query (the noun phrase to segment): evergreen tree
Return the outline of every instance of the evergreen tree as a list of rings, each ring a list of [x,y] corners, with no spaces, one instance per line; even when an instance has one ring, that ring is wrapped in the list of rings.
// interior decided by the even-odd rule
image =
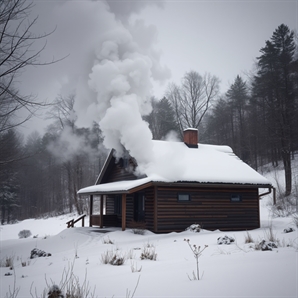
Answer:
[[[226,94],[231,110],[231,126],[233,138],[233,142],[232,146],[235,151],[243,160],[248,161],[247,129],[245,120],[247,107],[248,96],[248,92],[246,82],[242,80],[242,78],[238,75]]]
[[[178,126],[175,119],[174,111],[168,99],[164,97],[159,102],[152,98],[152,102],[153,110],[149,115],[143,118],[149,123],[149,128],[150,128],[154,139],[159,140],[163,139],[170,131],[178,132]]]
[[[295,50],[294,35],[286,25],[282,24],[274,31],[270,41],[266,41],[265,47],[260,50],[262,54],[258,59],[258,65],[259,69],[254,84],[254,93],[258,99],[258,103],[263,102],[268,110],[269,123],[268,124],[272,132],[269,136],[272,144],[276,144],[277,150],[283,161],[285,172],[286,189],[285,196],[290,195],[292,188],[291,153],[293,150],[293,137],[295,129],[294,125],[295,121],[295,98],[297,95],[294,88],[295,84],[294,79],[295,70],[293,66],[295,63],[294,54]]]
[[[2,224],[5,220],[9,222],[13,214],[16,215],[17,209],[14,207],[18,207],[19,183],[20,161],[23,157],[23,153],[21,139],[19,135],[15,132],[16,131],[12,129],[0,134],[0,196],[1,218]]]

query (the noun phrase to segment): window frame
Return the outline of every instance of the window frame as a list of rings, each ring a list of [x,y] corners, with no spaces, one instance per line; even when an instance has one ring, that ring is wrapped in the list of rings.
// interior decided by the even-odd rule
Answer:
[[[240,203],[242,202],[242,198],[241,194],[237,193],[234,193],[230,195],[230,202],[233,203]]]
[[[181,193],[177,193],[177,201],[180,202],[189,202],[191,201],[191,197],[190,193],[186,193],[182,192]],[[180,196],[188,196],[188,199],[180,199]]]

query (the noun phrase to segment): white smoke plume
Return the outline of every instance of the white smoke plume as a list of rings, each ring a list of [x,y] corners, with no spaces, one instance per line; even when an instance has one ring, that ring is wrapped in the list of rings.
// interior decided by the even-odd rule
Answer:
[[[137,160],[140,172],[152,160],[152,135],[147,123],[142,120],[142,116],[150,113],[152,109],[150,99],[152,92],[152,80],[164,80],[169,78],[170,73],[168,69],[160,66],[160,53],[153,48],[156,43],[157,31],[154,26],[146,26],[142,20],[132,20],[131,13],[140,11],[148,2],[124,1],[120,5],[107,1],[104,6],[102,2],[95,2],[91,4],[101,6],[100,17],[105,20],[105,31],[99,30],[98,35],[94,35],[95,43],[95,59],[89,75],[88,86],[96,95],[92,97],[92,102],[85,97],[87,87],[82,80],[77,90],[77,98],[82,99],[76,102],[75,108],[78,116],[78,123],[85,120],[87,115],[90,120],[98,120],[104,137],[104,146],[109,149],[114,148],[118,157],[122,156],[124,148]]]
[[[66,58],[53,66],[48,66],[47,71],[42,75],[33,69],[27,82],[35,82],[36,92],[48,94],[50,99],[54,99],[58,93],[65,97],[72,93],[76,95],[74,109],[77,119],[75,123],[77,127],[91,127],[93,121],[99,123],[104,139],[104,145],[109,149],[113,148],[117,150],[117,157],[122,155],[124,148],[138,161],[140,168],[150,161],[151,149],[151,133],[146,122],[142,121],[142,116],[151,112],[152,81],[160,82],[169,79],[170,75],[168,68],[161,66],[160,60],[161,54],[157,47],[157,28],[152,25],[148,25],[139,17],[139,13],[149,5],[163,6],[162,1],[104,1],[86,0],[78,1],[74,0],[42,1],[34,0],[42,30],[50,32],[56,27],[55,32],[49,36],[48,45],[43,53],[43,60],[48,61],[55,57],[60,58],[66,56]],[[24,87],[29,86],[24,79]],[[63,153],[67,156],[65,149]]]
[[[72,160],[75,156],[82,155],[91,159],[96,159],[102,153],[106,154],[102,148],[94,148],[90,145],[92,141],[96,140],[97,136],[92,132],[87,135],[89,136],[80,135],[74,133],[73,129],[69,126],[65,126],[59,136],[53,140],[47,145],[47,149],[56,157],[59,162],[67,162]]]

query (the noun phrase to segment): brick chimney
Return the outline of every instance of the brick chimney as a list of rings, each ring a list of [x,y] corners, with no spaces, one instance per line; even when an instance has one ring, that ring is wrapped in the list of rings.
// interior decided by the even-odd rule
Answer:
[[[190,148],[198,148],[198,130],[194,128],[188,128],[183,131],[183,139],[185,144]]]

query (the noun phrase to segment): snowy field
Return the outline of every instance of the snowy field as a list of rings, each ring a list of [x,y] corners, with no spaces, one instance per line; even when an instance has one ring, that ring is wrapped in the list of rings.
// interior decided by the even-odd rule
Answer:
[[[187,232],[156,235],[147,231],[144,236],[135,234],[130,230],[122,231],[115,229],[105,233],[96,232],[97,228],[80,228],[66,229],[66,223],[72,215],[67,215],[45,219],[30,219],[11,225],[1,226],[1,266],[7,258],[13,258],[13,271],[7,267],[0,267],[1,285],[1,297],[11,297],[14,287],[19,290],[17,297],[42,297],[43,292],[54,284],[61,285],[67,273],[73,273],[80,285],[87,283],[90,290],[88,297],[275,297],[298,297],[298,234],[291,218],[270,218],[265,198],[261,203],[261,228],[249,232],[256,243],[267,238],[270,225],[274,235],[279,241],[279,246],[271,251],[254,250],[255,243],[245,243],[247,232],[224,232],[203,230],[199,233]],[[200,280],[191,280],[196,269],[196,260],[185,239],[189,239],[190,243],[202,246],[208,245],[199,259]],[[126,256],[126,262],[120,266],[103,264],[102,260],[107,251],[112,251],[120,256]],[[157,253],[156,260],[141,260],[140,255],[148,245]],[[30,252],[34,247],[51,254],[52,256],[30,259]],[[217,239],[226,235],[234,238],[235,242],[228,245],[217,245]],[[19,239],[18,233],[25,228],[33,233],[29,238]],[[283,230],[290,227],[294,228],[295,232],[287,233]]]

